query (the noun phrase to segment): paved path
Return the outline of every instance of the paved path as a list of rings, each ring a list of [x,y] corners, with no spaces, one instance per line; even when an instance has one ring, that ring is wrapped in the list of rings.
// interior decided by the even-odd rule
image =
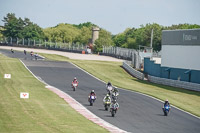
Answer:
[[[199,119],[188,114],[173,108],[169,116],[163,116],[162,107],[162,103],[156,100],[137,93],[120,89],[120,95],[118,101],[120,105],[119,111],[117,112],[116,117],[112,118],[110,112],[104,110],[102,100],[106,93],[105,84],[89,75],[68,62],[63,62],[41,61],[34,61],[29,59],[23,60],[23,61],[32,72],[39,77],[49,84],[56,87],[70,95],[89,110],[95,114],[99,117],[112,124],[120,128],[129,132],[142,133],[199,133],[200,129],[200,119]],[[97,99],[93,107],[89,106],[87,99],[88,94],[93,88],[97,95]],[[76,76],[80,83],[76,92],[72,91],[71,84],[72,78]],[[3,52],[0,50],[4,54],[10,55],[10,53]]]
[[[92,60],[107,61],[122,62],[123,62],[123,60],[107,56],[92,54],[83,54],[75,53],[65,52],[52,50],[40,49],[28,48],[16,47],[4,46],[0,46],[0,49],[5,49],[10,50],[11,48],[15,50],[22,51],[26,50],[27,52],[31,52],[31,51],[39,53],[43,53],[54,54],[61,55],[67,57],[71,59],[87,60]]]

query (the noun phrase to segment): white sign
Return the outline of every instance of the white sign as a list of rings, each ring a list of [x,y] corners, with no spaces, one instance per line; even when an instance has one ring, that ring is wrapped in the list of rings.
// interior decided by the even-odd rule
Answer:
[[[11,78],[11,74],[6,74],[5,73],[4,78],[6,78],[10,79]]]
[[[20,98],[29,98],[29,93],[23,92],[20,93]]]

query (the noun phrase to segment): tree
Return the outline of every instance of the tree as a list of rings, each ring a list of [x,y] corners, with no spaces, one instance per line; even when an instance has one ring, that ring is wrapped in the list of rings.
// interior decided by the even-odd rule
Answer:
[[[4,17],[3,21],[4,23],[4,27],[3,25],[4,31],[3,29],[2,33],[5,37],[20,38],[38,39],[42,39],[44,38],[44,34],[41,28],[36,24],[35,24],[32,22],[27,18],[24,19],[24,20],[21,18],[16,18],[14,13],[8,13],[6,17]]]
[[[92,29],[91,31],[92,28],[91,27],[87,27],[83,26],[80,30],[80,33],[78,37],[77,38],[77,42],[79,42],[83,44],[88,44],[89,42],[89,38],[90,40],[92,33]]]
[[[2,20],[4,23],[4,27],[2,28],[6,29],[2,31],[2,34],[6,37],[13,37],[18,38],[16,37],[20,36],[21,32],[20,34],[21,30],[20,32],[18,24],[18,19],[16,18],[14,13],[8,13],[6,17],[5,16],[3,20]]]
[[[95,41],[94,52],[98,53],[96,52],[102,52],[103,48],[103,46],[113,46],[114,44],[112,40],[112,36],[111,33],[103,29],[101,29],[99,33],[99,38]]]
[[[115,44],[115,46],[120,47],[124,44],[126,43],[126,35],[123,33],[121,33],[113,37],[113,41]]]

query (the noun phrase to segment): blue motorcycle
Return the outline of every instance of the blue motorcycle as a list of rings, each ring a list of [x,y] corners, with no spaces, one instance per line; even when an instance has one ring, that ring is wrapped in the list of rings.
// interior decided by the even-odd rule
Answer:
[[[164,106],[163,111],[164,112],[164,116],[168,116],[169,112],[171,107],[169,105],[165,105],[167,106]]]
[[[90,104],[90,106],[93,106],[94,101],[95,103],[96,97],[95,95],[90,95],[88,98],[88,100]]]

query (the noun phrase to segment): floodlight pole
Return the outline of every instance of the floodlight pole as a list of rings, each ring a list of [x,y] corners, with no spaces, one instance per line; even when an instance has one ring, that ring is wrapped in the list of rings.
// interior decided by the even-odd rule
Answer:
[[[151,49],[151,54],[153,51],[153,46],[152,48],[153,40],[153,30],[152,28],[151,35],[151,41],[150,45]]]

